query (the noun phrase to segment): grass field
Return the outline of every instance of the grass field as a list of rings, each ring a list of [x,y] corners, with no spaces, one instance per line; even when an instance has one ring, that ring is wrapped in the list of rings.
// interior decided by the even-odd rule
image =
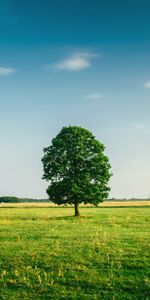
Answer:
[[[118,201],[105,201],[99,204],[100,207],[127,207],[131,206],[133,207],[150,206],[150,200],[135,200],[137,201],[129,200],[124,200],[120,201],[116,200]],[[3,207],[23,207],[57,207],[59,206],[51,202],[34,202],[10,203],[2,203],[4,202],[0,203],[0,208]],[[93,205],[87,204],[88,205],[81,204],[80,203],[80,207],[90,207]],[[59,207],[61,207],[60,205]]]
[[[56,300],[60,299],[99,300],[99,299],[124,300],[133,299],[138,300],[146,300],[150,299],[150,236],[149,228],[150,222],[150,207],[134,207],[99,207],[97,208],[81,207],[80,211],[83,217],[77,218],[72,217],[73,213],[73,208],[44,207],[37,206],[33,207],[29,206],[9,207],[1,207],[0,214],[0,299],[16,300],[25,299],[25,300],[52,299]]]

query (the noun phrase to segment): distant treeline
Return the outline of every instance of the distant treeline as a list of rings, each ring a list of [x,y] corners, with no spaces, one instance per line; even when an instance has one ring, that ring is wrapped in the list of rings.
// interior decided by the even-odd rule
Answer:
[[[111,202],[115,201],[113,202],[119,201],[117,202],[124,201],[150,201],[150,198],[142,198],[144,199],[140,198],[128,198],[130,199],[124,198],[120,199],[116,198],[108,198],[110,199],[106,199],[106,201],[111,201]]]
[[[0,203],[26,203],[37,202],[35,203],[40,202],[52,202],[48,199],[43,199],[27,198],[20,198],[12,196],[1,196],[0,199]],[[112,201],[110,202],[117,201],[150,201],[150,198],[145,199],[133,198],[128,199],[124,198],[122,199],[110,198],[105,200],[106,201]]]
[[[0,199],[0,203],[22,203],[29,202],[27,203],[32,202],[49,202],[49,200],[47,199],[41,199],[25,198],[20,198],[12,196],[1,196]]]

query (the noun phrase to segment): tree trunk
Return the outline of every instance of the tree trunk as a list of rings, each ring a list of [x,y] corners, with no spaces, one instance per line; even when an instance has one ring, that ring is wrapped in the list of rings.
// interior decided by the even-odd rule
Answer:
[[[76,200],[75,202],[75,216],[80,216],[79,209],[79,204]]]

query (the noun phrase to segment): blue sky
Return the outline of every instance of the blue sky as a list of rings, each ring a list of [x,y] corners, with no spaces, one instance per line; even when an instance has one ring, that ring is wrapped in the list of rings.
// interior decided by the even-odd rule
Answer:
[[[42,148],[50,144],[52,138],[60,131],[63,126],[72,125],[79,125],[92,131],[96,137],[104,143],[112,166],[113,176],[110,183],[112,197],[150,197],[149,181],[150,177],[150,120],[149,116],[150,106],[150,20],[149,16],[150,2],[145,0],[141,1],[125,1],[51,0],[34,1],[24,0],[0,0],[0,7],[0,133],[1,138],[0,157],[0,195],[11,195],[42,198],[46,196],[47,183],[43,182],[41,158],[43,155]]]

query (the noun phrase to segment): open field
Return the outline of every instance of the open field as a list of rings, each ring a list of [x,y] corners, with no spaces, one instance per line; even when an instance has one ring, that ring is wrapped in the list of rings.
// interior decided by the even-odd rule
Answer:
[[[141,300],[146,300],[150,299],[150,234],[149,228],[150,222],[150,207],[109,207],[99,207],[97,208],[81,207],[80,211],[83,217],[77,218],[72,217],[74,212],[73,208],[53,207],[41,207],[41,202],[37,206],[33,207],[29,205],[25,207],[16,204],[20,207],[1,207],[0,214],[0,299],[17,300],[23,299],[28,300],[52,299],[89,300],[126,300],[130,299]]]
[[[138,200],[134,201],[127,200],[123,201],[105,201],[99,204],[100,207],[122,207],[127,206],[125,207],[132,206],[140,207],[143,206],[150,206],[150,200]],[[0,207],[57,207],[59,206],[51,202],[23,202],[21,203],[0,203]],[[86,207],[91,207],[91,205],[89,204],[87,204]],[[85,207],[85,205],[83,204],[79,205]]]

